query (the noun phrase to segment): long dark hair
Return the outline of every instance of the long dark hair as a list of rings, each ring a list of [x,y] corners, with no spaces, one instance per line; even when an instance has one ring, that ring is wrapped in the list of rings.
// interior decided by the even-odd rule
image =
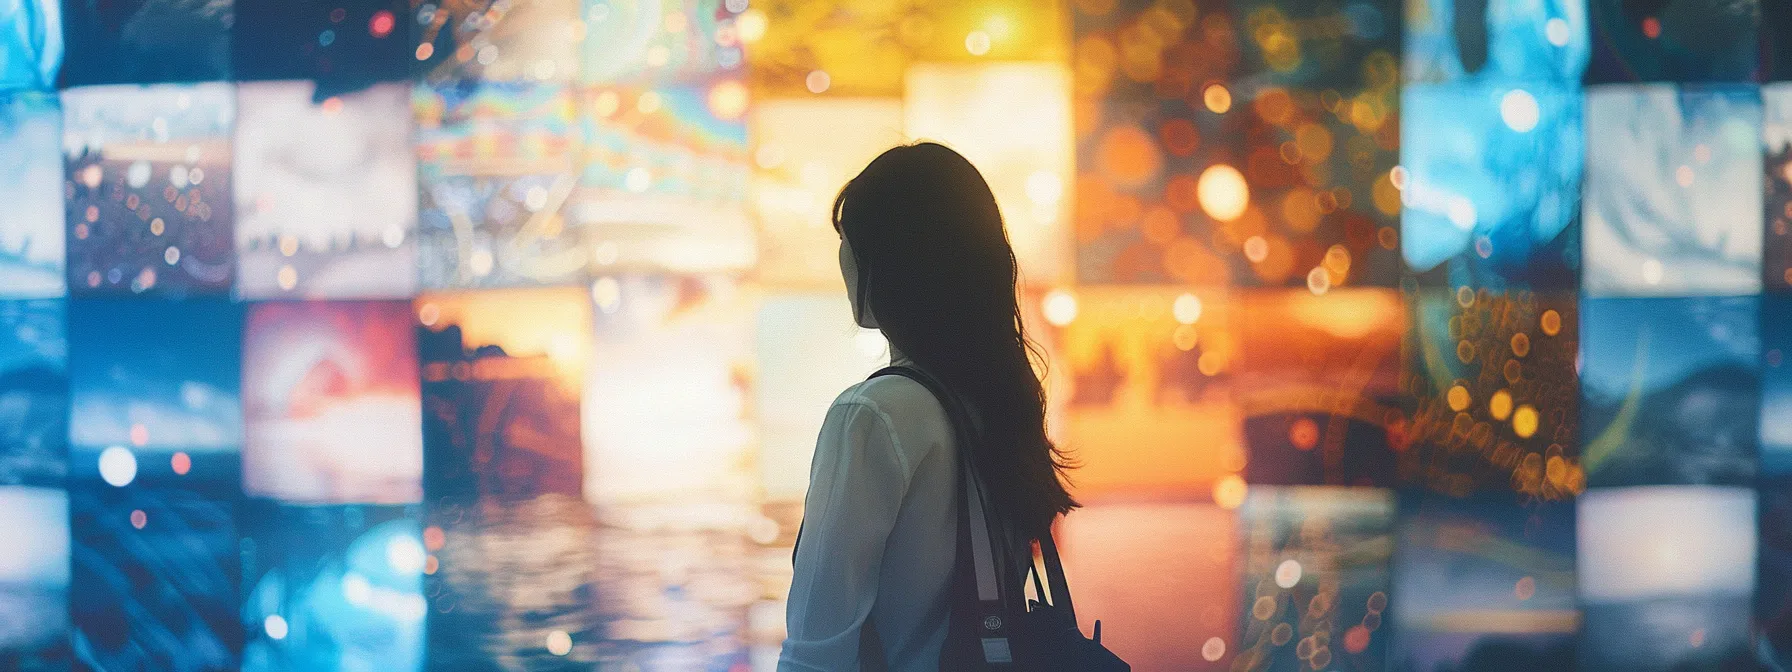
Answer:
[[[1045,392],[1032,363],[1043,356],[1026,337],[1017,295],[1017,265],[994,195],[977,169],[957,152],[936,143],[920,143],[892,148],[878,157],[842,189],[833,206],[833,224],[849,244],[858,267],[858,300],[898,351],[940,381],[976,413],[978,419],[972,456],[1000,512],[1030,538],[1046,531],[1054,517],[1077,507],[1060,476],[1071,465],[1045,433]]]

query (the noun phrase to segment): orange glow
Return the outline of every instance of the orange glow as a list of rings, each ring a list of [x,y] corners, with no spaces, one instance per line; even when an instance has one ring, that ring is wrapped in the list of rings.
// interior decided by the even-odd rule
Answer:
[[[1216,482],[1213,488],[1213,498],[1215,503],[1223,509],[1232,510],[1236,509],[1243,504],[1248,494],[1248,486],[1244,479],[1235,474],[1224,477]]]
[[[432,552],[441,550],[445,545],[445,533],[440,527],[434,526],[427,526],[423,533],[423,541],[426,549]]]
[[[513,358],[545,357],[568,388],[578,389],[582,382],[590,339],[580,335],[590,333],[591,303],[582,287],[557,287],[468,292],[425,293],[416,300],[420,315],[434,315],[439,329],[451,325],[460,328],[463,341],[468,349],[496,345]]]
[[[1194,176],[1183,173],[1178,173],[1169,179],[1165,187],[1164,203],[1178,213],[1186,213],[1194,211],[1201,206],[1201,200],[1198,181]]]
[[[1199,145],[1200,139],[1199,133],[1191,121],[1178,118],[1164,122],[1159,129],[1160,138],[1163,144],[1173,156],[1186,157],[1192,155]]]
[[[1217,114],[1225,114],[1232,106],[1232,97],[1230,92],[1223,84],[1211,84],[1203,92],[1203,101],[1208,110]]]
[[[1304,451],[1311,450],[1318,445],[1319,429],[1317,424],[1312,418],[1302,417],[1293,423],[1290,430],[1290,442],[1298,449]]]
[[[1128,187],[1138,186],[1156,177],[1160,171],[1162,160],[1152,138],[1136,126],[1127,125],[1111,129],[1101,140],[1098,149],[1098,160],[1102,170],[1118,184]]]
[[[1659,38],[1662,32],[1662,28],[1660,20],[1656,17],[1646,17],[1642,23],[1642,30],[1645,36],[1650,39],[1654,39]]]

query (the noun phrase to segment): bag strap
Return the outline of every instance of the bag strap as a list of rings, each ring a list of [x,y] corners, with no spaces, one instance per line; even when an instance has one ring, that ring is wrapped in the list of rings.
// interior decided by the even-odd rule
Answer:
[[[1076,623],[1073,601],[1060,558],[1051,532],[1049,528],[1038,540],[1046,569],[1047,581],[1050,587],[1052,605],[1056,608],[1061,609],[1070,623]]]
[[[900,375],[921,384],[935,396],[947,413],[959,445],[959,471],[963,492],[962,507],[968,525],[972,580],[977,593],[976,626],[984,664],[1009,666],[1013,661],[1013,653],[1008,634],[1009,629],[1004,620],[1011,613],[1006,607],[1009,596],[1003,589],[1000,549],[992,540],[990,505],[974,460],[971,456],[972,435],[969,429],[969,416],[957,397],[949,392],[937,379],[915,367],[895,365],[872,373],[871,378],[887,375]]]

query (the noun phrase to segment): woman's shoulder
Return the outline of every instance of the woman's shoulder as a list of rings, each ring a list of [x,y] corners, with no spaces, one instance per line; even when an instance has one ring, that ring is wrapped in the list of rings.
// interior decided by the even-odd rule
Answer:
[[[922,384],[908,377],[894,374],[874,377],[849,387],[839,395],[833,403],[835,407],[854,404],[861,404],[873,408],[888,418],[893,425],[902,426],[918,420],[943,420],[946,414],[938,399]]]

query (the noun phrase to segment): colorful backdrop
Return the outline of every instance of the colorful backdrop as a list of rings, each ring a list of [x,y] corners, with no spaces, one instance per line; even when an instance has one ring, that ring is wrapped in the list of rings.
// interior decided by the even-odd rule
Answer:
[[[0,0],[0,670],[774,670],[813,442],[832,396],[887,360],[883,337],[851,323],[828,212],[839,186],[885,147],[922,138],[950,144],[978,165],[996,193],[1022,268],[1024,311],[1049,360],[1050,432],[1083,463],[1073,478],[1084,507],[1058,526],[1083,625],[1142,671],[1433,672],[1786,669],[1792,666],[1792,146],[1792,70],[1792,4],[1784,0],[315,0]]]

